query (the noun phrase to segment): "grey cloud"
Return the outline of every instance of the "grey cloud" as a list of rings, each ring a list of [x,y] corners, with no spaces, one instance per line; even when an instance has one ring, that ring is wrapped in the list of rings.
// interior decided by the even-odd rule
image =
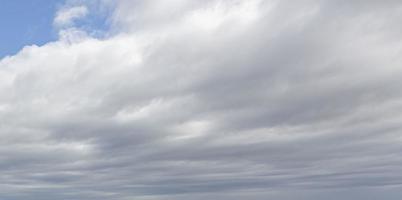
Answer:
[[[97,39],[86,36],[74,42],[61,40],[38,47],[27,47],[12,57],[3,58],[0,63],[0,120],[1,124],[0,177],[4,190],[0,191],[0,198],[16,200],[23,199],[265,199],[400,199],[402,159],[397,155],[402,151],[401,129],[401,82],[399,24],[401,4],[397,1],[236,1],[171,1],[168,7],[165,1],[133,1],[123,0],[113,4],[109,1],[98,1],[104,6],[112,6],[114,11],[110,19],[116,34],[105,39]]]

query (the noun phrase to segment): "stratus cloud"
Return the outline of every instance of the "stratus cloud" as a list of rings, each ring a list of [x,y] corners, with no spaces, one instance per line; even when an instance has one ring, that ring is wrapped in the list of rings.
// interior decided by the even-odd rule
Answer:
[[[2,182],[1,198],[20,200],[25,199],[218,199],[364,199],[375,197],[386,199],[400,199],[402,160],[399,155],[402,149],[401,130],[402,94],[400,90],[402,69],[399,21],[402,4],[397,1],[382,3],[365,1],[345,2],[319,1],[260,1],[256,0],[200,1],[163,0],[139,1],[122,0],[113,5],[114,11],[110,17],[115,35],[101,40],[87,36],[73,41],[62,39],[40,47],[28,46],[16,55],[0,60],[0,116],[1,126],[0,171]],[[73,37],[83,32],[76,28],[77,32],[68,32]]]

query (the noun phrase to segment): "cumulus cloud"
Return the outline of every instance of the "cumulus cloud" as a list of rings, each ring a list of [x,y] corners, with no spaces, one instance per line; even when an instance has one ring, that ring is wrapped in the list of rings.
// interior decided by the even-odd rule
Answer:
[[[399,87],[402,83],[400,24],[402,4],[397,1],[304,1],[216,0],[200,1],[164,0],[138,1],[123,0],[115,2],[99,1],[103,6],[111,6],[113,11],[110,17],[113,35],[103,40],[87,36],[73,42],[62,39],[42,46],[27,46],[14,56],[3,58],[0,62],[0,117],[1,125],[0,172],[2,188],[0,197],[13,200],[28,199],[109,199],[117,200],[142,199],[333,199],[400,199],[402,160],[399,155],[402,149],[402,94]],[[86,16],[85,6],[60,12],[55,17],[56,24],[68,24],[78,17]],[[67,32],[76,37],[79,33]]]

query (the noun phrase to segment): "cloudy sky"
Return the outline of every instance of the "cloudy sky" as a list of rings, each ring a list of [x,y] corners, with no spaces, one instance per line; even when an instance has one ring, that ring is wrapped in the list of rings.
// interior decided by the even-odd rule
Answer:
[[[0,43],[0,200],[202,200],[206,199],[237,200],[263,200],[270,199],[293,200],[375,200],[380,199],[401,200],[402,193],[402,1],[390,0],[303,0],[299,1],[279,0],[72,0],[63,1],[3,0],[0,9]]]

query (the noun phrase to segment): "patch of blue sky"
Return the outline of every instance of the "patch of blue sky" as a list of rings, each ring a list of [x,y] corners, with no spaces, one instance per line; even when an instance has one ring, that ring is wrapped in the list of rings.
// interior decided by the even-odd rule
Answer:
[[[58,39],[58,30],[55,29],[53,25],[53,21],[57,11],[65,4],[65,0],[2,0],[0,3],[0,59],[8,55],[13,55],[19,51],[25,46],[30,45],[36,45],[40,46]],[[75,26],[88,32],[91,36],[98,37],[105,37],[106,30],[108,29],[107,12],[102,11],[94,6],[88,5],[89,13],[86,17],[75,22]]]
[[[27,45],[42,45],[50,41],[57,39],[57,34],[52,27],[53,20],[55,12],[60,5],[65,1],[61,0],[1,0],[0,5],[0,58],[8,55],[12,55],[18,52],[23,47]]]
[[[86,32],[92,37],[101,38],[107,37],[110,29],[110,22],[108,19],[109,13],[110,15],[109,11],[103,8],[98,8],[99,5],[93,4],[86,4],[87,7],[89,11],[87,15],[83,18],[74,21],[74,25],[75,27],[85,31]]]

